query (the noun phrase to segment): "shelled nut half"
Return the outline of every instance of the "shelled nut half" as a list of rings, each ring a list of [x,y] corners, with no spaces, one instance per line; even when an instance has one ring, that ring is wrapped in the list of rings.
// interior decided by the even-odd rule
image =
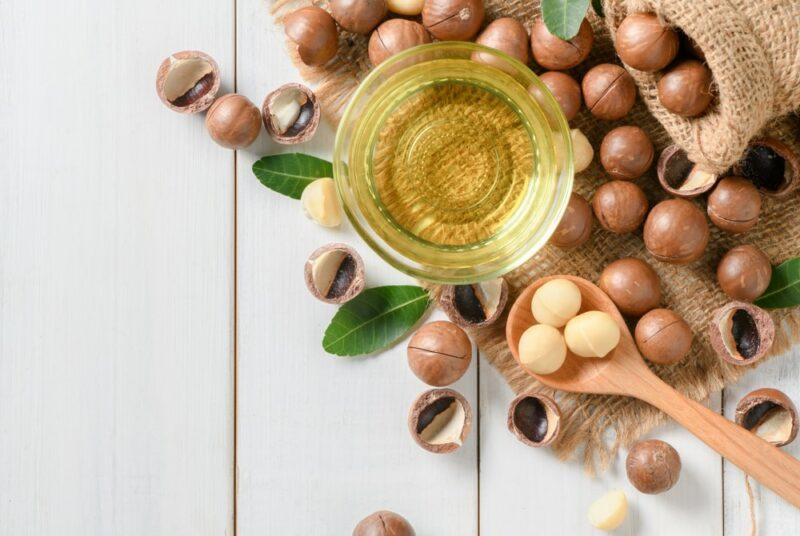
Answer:
[[[657,175],[662,188],[669,193],[678,197],[690,198],[698,196],[710,190],[716,183],[718,177],[717,175],[690,161],[685,151],[676,145],[670,145],[662,151],[657,166]]]
[[[508,296],[508,285],[502,277],[476,284],[460,285],[450,285],[443,287],[439,301],[442,308],[452,322],[462,327],[480,327],[492,324],[500,317],[506,305]]]
[[[741,161],[734,166],[734,173],[752,181],[758,189],[768,196],[775,197],[784,197],[790,194],[800,186],[800,180],[798,180],[800,173],[800,158],[794,150],[781,141],[771,137],[767,137],[751,142]]]
[[[340,304],[348,301],[355,297],[365,288],[365,273],[363,260],[353,248],[345,244],[339,243],[332,243],[319,248],[312,253],[305,264],[305,281],[310,292],[318,299],[324,302]]]
[[[297,83],[291,83],[281,86],[267,95],[262,105],[262,116],[264,125],[271,138],[279,143],[288,145],[306,141],[312,137],[317,129],[320,117],[320,106],[313,92],[305,86]]]
[[[215,60],[204,52],[192,50],[187,50],[174,53],[164,60],[159,67],[156,80],[156,89],[159,97],[166,106],[180,113],[193,114],[203,111],[210,107],[217,95],[220,84],[219,68]]]
[[[536,393],[522,393],[515,398],[509,406],[507,421],[508,429],[523,443],[532,447],[540,447],[549,445],[559,437],[561,414],[557,403],[550,397]]]
[[[749,303],[735,301],[722,306],[714,312],[708,330],[711,345],[721,358],[734,365],[750,365],[762,359],[769,351],[774,340],[775,332],[774,324],[769,314],[762,309]]]
[[[470,405],[461,394],[451,389],[431,389],[418,396],[411,407],[408,420],[410,433],[416,442],[424,449],[434,453],[449,453],[458,449],[463,443],[470,430],[472,421],[472,413]]]
[[[786,394],[776,389],[770,388],[761,388],[753,391],[744,396],[737,405],[735,415],[736,423],[776,446],[781,446],[789,444],[795,439],[798,429],[798,419],[796,407]]]

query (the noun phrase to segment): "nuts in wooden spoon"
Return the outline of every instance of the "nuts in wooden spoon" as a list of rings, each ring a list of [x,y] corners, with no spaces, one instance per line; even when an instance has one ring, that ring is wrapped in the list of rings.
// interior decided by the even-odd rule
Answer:
[[[561,414],[555,401],[550,397],[537,393],[524,393],[517,396],[509,406],[507,422],[508,429],[523,443],[532,447],[540,447],[549,445],[559,437]]]
[[[325,64],[335,56],[338,50],[338,32],[335,21],[329,13],[318,7],[309,6],[297,10],[287,15],[284,21],[284,29],[286,36],[295,44],[299,57],[307,66],[320,66]]]
[[[727,252],[718,265],[716,274],[719,285],[726,294],[735,300],[746,301],[753,301],[763,294],[769,284],[772,274],[772,267],[769,259],[763,251],[754,245],[740,245]]]
[[[203,52],[197,51],[180,51],[171,55],[162,62],[157,73],[156,87],[159,97],[166,106],[177,112],[191,114],[203,111],[210,107],[216,97],[220,83],[219,69],[215,60]]]
[[[612,531],[619,527],[624,521],[627,515],[628,508],[627,499],[623,491],[615,490],[607,493],[591,504],[588,513],[589,522],[596,528],[606,531]]]
[[[216,100],[206,114],[205,125],[212,139],[221,146],[231,149],[239,149],[250,146],[259,135],[261,128],[261,115],[259,109],[247,98],[238,94],[228,94]]]
[[[480,327],[492,324],[500,317],[506,305],[508,296],[508,285],[502,277],[474,284],[462,285],[448,285],[443,287],[439,301],[440,305],[451,321],[462,327]]]
[[[451,389],[433,389],[423,393],[413,402],[409,416],[409,429],[413,438],[423,449],[436,453],[448,453],[457,450],[463,443],[471,428],[472,416],[471,408],[465,398],[457,392]]]
[[[664,190],[675,196],[688,198],[699,196],[714,187],[717,179],[717,175],[690,161],[685,151],[674,144],[664,149],[661,154],[657,166],[657,172],[659,181]]]
[[[354,530],[352,536],[415,536],[415,532],[412,526],[405,518],[398,514],[390,511],[382,510],[372,514],[360,521]]]
[[[594,42],[594,36],[592,28],[588,21],[584,20],[581,24],[577,35],[568,41],[563,40],[551,33],[546,26],[543,19],[539,18],[534,23],[531,29],[531,45],[533,56],[537,63],[546,69],[558,71],[569,69],[578,65],[587,58]]]
[[[762,309],[749,303],[735,301],[725,305],[715,311],[708,328],[709,338],[713,348],[722,359],[734,365],[748,365],[757,362],[767,354],[773,344],[775,333],[774,324],[769,314]]]
[[[338,304],[346,302],[358,295],[365,287],[365,273],[363,260],[355,250],[346,244],[335,243],[323,246],[313,252],[306,262],[304,271],[306,284],[310,292],[318,299],[327,303],[334,303]]]
[[[681,460],[677,451],[668,443],[658,440],[643,440],[635,443],[629,452],[626,459],[626,471],[628,479],[635,488],[644,494],[657,494],[665,492],[674,486],[679,479],[681,468]]]
[[[564,328],[564,336],[567,346],[572,353],[582,357],[592,357],[601,358],[606,356],[616,348],[619,343],[621,335],[619,326],[610,314],[603,311],[588,311],[571,319]]]
[[[538,323],[548,325],[557,328],[563,327],[571,319],[576,316],[581,307],[582,297],[580,290],[575,283],[567,279],[554,279],[545,283],[535,291],[531,301],[531,312]]]
[[[519,359],[523,367],[534,374],[550,374],[560,369],[566,358],[567,349],[564,338],[559,330],[547,324],[535,324],[526,329],[523,333],[518,344],[518,351]]]
[[[451,322],[443,321],[435,321],[424,325],[413,335],[408,344],[407,351],[408,364],[414,374],[422,381],[429,385],[439,387],[449,385],[461,378],[468,368],[472,357],[472,344],[466,333],[459,327]]]
[[[768,388],[761,388],[753,391],[744,396],[737,405],[735,415],[736,423],[776,446],[783,446],[790,443],[795,439],[798,429],[798,417],[795,405],[784,393],[776,389]]]
[[[314,94],[310,89],[300,84],[290,83],[282,86],[267,95],[262,106],[262,116],[266,130],[275,141],[282,144],[294,144],[309,140],[316,132],[320,117],[320,107]]]

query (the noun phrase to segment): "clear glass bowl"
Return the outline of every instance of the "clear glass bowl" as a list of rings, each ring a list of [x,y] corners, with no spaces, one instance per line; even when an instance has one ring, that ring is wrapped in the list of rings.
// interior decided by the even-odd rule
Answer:
[[[395,268],[414,277],[433,282],[459,284],[472,283],[497,277],[519,266],[533,255],[547,242],[563,215],[572,189],[573,159],[568,124],[554,98],[535,74],[520,62],[496,50],[467,42],[443,42],[415,47],[389,58],[374,69],[360,84],[347,107],[337,132],[334,153],[334,176],[345,212],[357,231],[373,250]],[[375,158],[375,140],[390,113],[425,87],[462,82],[471,86],[477,85],[509,105],[515,112],[528,137],[532,164],[522,190],[515,193],[513,208],[499,227],[488,236],[464,243],[442,243],[421,237],[412,226],[401,224],[386,207],[373,165]],[[472,191],[491,187],[491,181],[472,177]],[[477,162],[472,168],[468,152],[462,164],[466,170],[486,169],[485,162]],[[480,144],[493,142],[487,139],[465,141]],[[417,145],[427,145],[427,139]]]

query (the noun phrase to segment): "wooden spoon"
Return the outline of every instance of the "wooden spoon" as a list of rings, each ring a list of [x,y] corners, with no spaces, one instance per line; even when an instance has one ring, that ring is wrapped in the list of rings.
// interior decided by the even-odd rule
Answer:
[[[678,392],[655,375],[644,362],[622,316],[610,298],[593,283],[577,276],[559,275],[539,279],[523,291],[510,310],[506,328],[507,342],[514,357],[519,363],[518,344],[522,333],[536,322],[531,312],[531,302],[534,292],[546,282],[555,279],[568,279],[577,285],[582,295],[581,312],[592,310],[606,311],[618,322],[621,334],[619,345],[606,358],[583,358],[568,351],[564,365],[553,374],[537,375],[523,369],[542,383],[556,389],[573,392],[622,395],[638,398],[662,410],[721,455],[795,506],[800,508],[800,462],[766,441]]]

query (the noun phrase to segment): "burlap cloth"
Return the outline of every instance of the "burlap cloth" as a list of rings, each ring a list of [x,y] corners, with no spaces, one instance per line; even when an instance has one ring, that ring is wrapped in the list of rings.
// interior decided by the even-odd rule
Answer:
[[[714,354],[706,334],[706,327],[711,311],[726,301],[715,280],[715,267],[724,252],[737,244],[752,243],[762,248],[776,264],[800,253],[800,220],[796,215],[797,195],[782,200],[764,199],[762,216],[758,225],[744,236],[731,237],[712,227],[711,241],[704,258],[688,266],[674,266],[656,261],[645,250],[640,231],[629,235],[615,235],[595,227],[592,239],[579,249],[566,251],[548,246],[523,266],[506,275],[513,300],[525,286],[541,276],[556,274],[575,274],[596,281],[604,266],[620,257],[635,256],[649,261],[662,278],[665,305],[680,313],[692,327],[696,336],[691,354],[682,364],[671,367],[653,366],[655,372],[678,390],[696,400],[706,399],[709,394],[738,379],[747,369],[726,364]],[[564,416],[562,435],[554,448],[560,457],[582,456],[588,470],[605,467],[620,447],[628,444],[665,419],[663,414],[645,403],[622,397],[560,393],[554,393]],[[294,51],[290,50],[303,77],[314,84],[326,115],[335,124],[350,94],[369,69],[365,37],[344,33],[341,38],[339,56],[324,68],[310,68],[299,62]],[[504,337],[505,317],[494,325],[472,332],[483,357],[496,367],[516,393],[524,390],[551,391],[522,372],[508,350]],[[640,100],[624,122],[597,121],[584,108],[571,125],[581,129],[596,148],[609,129],[624,124],[638,124],[650,134],[658,152],[670,142],[668,134]],[[609,34],[603,21],[590,12],[589,17],[597,37],[589,59],[571,72],[578,80],[591,65],[617,61]],[[486,0],[488,20],[503,16],[513,16],[528,26],[538,14],[538,1]],[[774,76],[773,64],[766,66],[763,51],[752,60],[742,55],[751,50],[725,46],[711,52],[714,64],[727,65],[724,55],[729,52],[738,69],[754,69],[754,76]],[[793,310],[775,312],[773,316],[778,327],[772,354],[784,353],[800,336],[800,314]],[[800,150],[800,126],[796,118],[787,117],[773,122],[764,131]],[[745,101],[730,106],[731,116],[716,134],[721,139],[729,135],[729,129],[748,121],[748,114],[760,105],[749,94]],[[596,160],[587,170],[576,177],[575,190],[590,199],[595,188],[608,179]],[[654,169],[636,182],[646,191],[651,206],[667,196],[659,186]],[[696,31],[689,31],[708,50],[715,46],[711,34],[723,35],[727,24],[713,28],[709,23],[706,37],[700,38]],[[280,0],[271,6],[277,17],[307,3],[301,0]],[[712,0],[681,0],[673,3],[683,6],[700,6],[711,11]],[[690,28],[697,28],[705,13],[693,7],[691,11],[697,19]],[[747,14],[757,8],[742,4],[741,8]],[[724,12],[738,3],[727,0]],[[609,5],[614,15],[619,8]],[[762,87],[754,95],[764,95]]]

